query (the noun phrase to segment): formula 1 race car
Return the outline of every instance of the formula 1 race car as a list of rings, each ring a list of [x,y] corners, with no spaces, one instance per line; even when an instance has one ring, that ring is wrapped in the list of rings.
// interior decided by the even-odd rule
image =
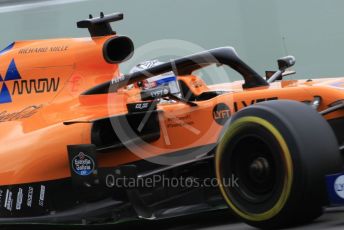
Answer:
[[[233,48],[226,47],[209,50],[122,75],[118,65],[132,57],[134,48],[130,38],[117,35],[110,26],[110,22],[121,20],[124,15],[117,13],[88,19],[76,23],[79,28],[87,28],[92,36],[88,38],[40,40],[14,42],[0,52],[0,224],[107,224],[139,219],[159,219],[230,207],[231,211],[243,221],[258,228],[275,228],[293,226],[309,222],[320,216],[325,206],[342,203],[344,196],[343,161],[341,152],[344,148],[344,78],[296,80],[283,80],[286,70],[296,62],[291,55],[278,60],[279,70],[263,78],[240,59]],[[243,80],[209,86],[193,72],[214,64],[230,67],[240,74]],[[173,93],[169,84],[156,83],[153,87],[142,87],[146,80],[168,73],[177,81],[180,92]]]

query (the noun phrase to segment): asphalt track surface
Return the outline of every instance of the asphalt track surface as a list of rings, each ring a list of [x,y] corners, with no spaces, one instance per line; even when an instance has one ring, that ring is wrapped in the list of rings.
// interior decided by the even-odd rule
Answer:
[[[55,230],[113,230],[144,229],[175,230],[254,230],[254,228],[239,222],[228,213],[228,211],[217,211],[215,212],[211,212],[185,217],[181,217],[159,221],[142,221],[128,224],[122,224],[106,226],[87,227],[83,226],[75,227],[57,226],[59,227],[37,226],[15,226],[17,227],[6,226],[0,227],[0,230],[42,230],[50,229]],[[344,229],[344,207],[342,208],[335,208],[327,209],[324,215],[312,223],[307,225],[297,227],[291,229],[300,230],[327,229],[332,230],[340,230]]]

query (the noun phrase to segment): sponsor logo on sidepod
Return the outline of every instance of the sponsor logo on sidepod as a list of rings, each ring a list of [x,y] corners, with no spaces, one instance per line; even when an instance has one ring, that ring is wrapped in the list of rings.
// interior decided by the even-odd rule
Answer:
[[[81,152],[73,158],[72,163],[72,167],[75,173],[81,176],[87,176],[91,174],[94,170],[95,166],[95,164],[92,158],[82,152]]]

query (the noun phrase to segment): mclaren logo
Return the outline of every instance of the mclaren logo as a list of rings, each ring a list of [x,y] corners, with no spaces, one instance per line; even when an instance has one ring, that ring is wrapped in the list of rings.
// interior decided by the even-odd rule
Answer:
[[[12,95],[19,95],[37,93],[55,92],[59,89],[60,78],[45,78],[37,79],[23,80],[16,66],[14,59],[13,58],[7,70],[4,78],[0,75],[0,104],[12,102]],[[7,83],[12,81],[14,82],[12,90],[10,90]]]

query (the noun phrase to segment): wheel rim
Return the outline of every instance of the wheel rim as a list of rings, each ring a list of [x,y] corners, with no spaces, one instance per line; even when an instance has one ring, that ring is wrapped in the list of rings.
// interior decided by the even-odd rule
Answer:
[[[224,167],[222,173],[227,177],[234,174],[238,179],[239,183],[237,188],[231,188],[236,190],[231,192],[233,196],[240,196],[236,198],[242,200],[256,204],[264,202],[273,196],[276,191],[281,189],[282,185],[277,183],[278,181],[282,181],[281,177],[282,173],[276,166],[278,160],[274,159],[272,150],[265,141],[264,141],[258,136],[253,135],[249,136],[246,136],[240,139],[233,147],[233,158],[226,160],[226,161],[231,163],[229,168]],[[244,157],[243,154],[244,152],[247,152]]]

